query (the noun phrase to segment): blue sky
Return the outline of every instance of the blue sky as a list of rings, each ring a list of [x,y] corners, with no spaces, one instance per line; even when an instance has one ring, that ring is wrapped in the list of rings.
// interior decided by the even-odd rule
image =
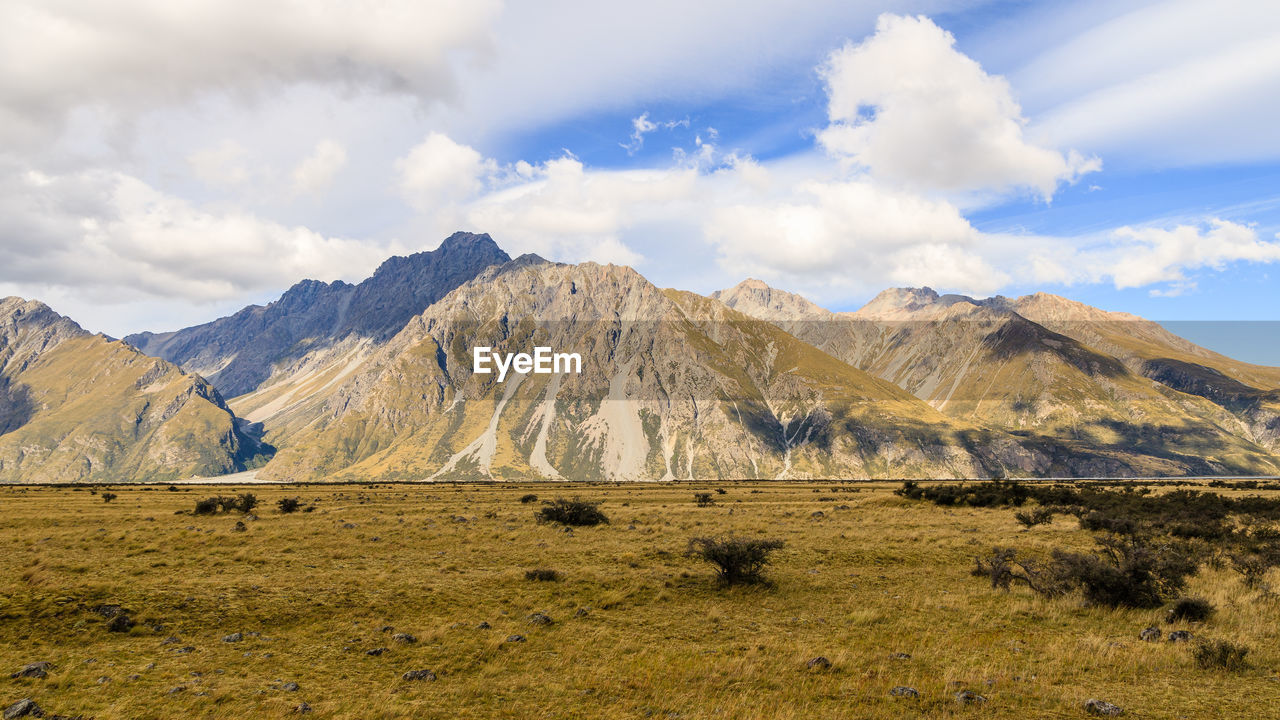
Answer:
[[[509,252],[536,252],[554,260],[630,263],[659,285],[709,292],[753,275],[837,310],[855,309],[886,286],[917,285],[981,295],[1046,291],[1164,321],[1279,321],[1280,201],[1280,15],[1266,2],[947,2],[655,3],[644,12],[608,2],[388,2],[380,15],[325,1],[271,13],[251,2],[196,0],[189,22],[152,0],[122,0],[106,15],[84,5],[13,0],[0,7],[0,42],[24,59],[0,68],[0,292],[41,298],[91,328],[113,334],[187,326],[275,296],[299,277],[359,280],[389,254],[430,249],[455,228],[490,232]],[[1180,324],[1190,337],[1249,359],[1280,363],[1280,351],[1255,338],[1268,326]]]

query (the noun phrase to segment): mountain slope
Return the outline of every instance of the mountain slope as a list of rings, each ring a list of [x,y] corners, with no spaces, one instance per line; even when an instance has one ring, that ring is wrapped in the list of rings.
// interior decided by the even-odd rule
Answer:
[[[1280,463],[1239,416],[1182,389],[1153,384],[1118,358],[1077,339],[1027,319],[1005,300],[979,301],[959,295],[941,296],[928,289],[888,289],[856,313],[831,313],[790,294],[751,281],[714,295],[730,306],[774,322],[796,336],[865,371],[899,385],[947,415],[1016,434],[1033,443],[1049,442],[1060,449],[1051,451],[1066,474],[1169,475],[1234,473],[1271,474]]]
[[[317,394],[275,417],[271,437],[283,450],[262,473],[274,479],[412,479],[556,477],[585,480],[757,477],[947,477],[1030,472],[1047,467],[1048,457],[1023,449],[1015,439],[946,417],[893,385],[870,376],[802,342],[776,327],[690,293],[659,290],[630,268],[590,264],[562,265],[527,256],[487,271],[433,305],[324,394]],[[494,375],[472,373],[472,348],[479,344],[501,352],[529,352],[538,345],[582,356],[582,374],[512,375],[500,384]]]
[[[270,451],[237,426],[236,420],[211,385],[163,360],[147,357],[126,344],[92,334],[38,302],[7,298],[0,300],[0,481],[45,482],[170,480],[193,475],[212,475],[243,470],[257,455]]]
[[[510,260],[488,235],[458,232],[446,239],[436,250],[387,259],[372,276],[356,285],[338,281],[329,284],[308,279],[296,284],[276,301],[264,306],[250,306],[231,316],[170,333],[142,333],[125,337],[126,341],[148,354],[168,360],[207,377],[227,398],[252,392],[281,368],[344,343],[351,347],[359,338],[381,343],[399,331],[407,321],[448,292],[490,266]]]

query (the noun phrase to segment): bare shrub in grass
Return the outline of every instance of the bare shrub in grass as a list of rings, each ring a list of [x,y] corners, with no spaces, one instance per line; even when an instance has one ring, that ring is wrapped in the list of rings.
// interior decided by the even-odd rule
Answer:
[[[693,494],[696,504],[700,507],[704,507],[714,505],[714,500],[712,494],[708,492],[701,492]]]
[[[600,503],[582,500],[577,498],[570,500],[559,498],[554,501],[547,502],[535,515],[540,522],[554,522],[569,526],[592,526],[610,523],[607,517],[599,508]]]
[[[280,513],[287,514],[298,511],[301,506],[300,498],[294,498],[281,498],[277,503],[277,507]]]
[[[116,494],[111,492],[103,492],[101,496],[104,502],[105,503],[109,503],[118,497]]]
[[[1249,648],[1243,645],[1224,640],[1201,640],[1193,647],[1192,654],[1198,666],[1204,669],[1219,669],[1231,671],[1238,671],[1246,668],[1247,664],[1245,659],[1249,652]]]
[[[763,572],[770,560],[771,553],[784,547],[783,541],[774,539],[754,539],[730,537],[722,538],[701,537],[691,539],[689,545],[689,553],[716,566],[719,578],[725,585],[756,583],[764,580]]]
[[[1029,530],[1038,525],[1051,523],[1054,515],[1053,511],[1047,508],[1039,508],[1028,512],[1019,511],[1015,513],[1015,519]]]
[[[523,504],[528,504],[533,503],[538,501],[538,496],[535,494],[529,493],[531,494],[526,494],[520,497],[519,501]]]
[[[561,579],[560,573],[552,569],[532,569],[525,572],[525,576],[526,580],[542,582],[555,582]]]
[[[1177,600],[1169,610],[1166,618],[1167,622],[1172,623],[1181,621],[1190,622],[1203,622],[1213,615],[1215,608],[1207,599],[1196,597],[1182,597]]]

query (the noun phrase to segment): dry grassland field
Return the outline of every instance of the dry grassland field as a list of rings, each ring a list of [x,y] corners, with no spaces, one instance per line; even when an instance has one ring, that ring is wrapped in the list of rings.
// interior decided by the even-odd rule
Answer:
[[[1204,622],[1166,622],[1168,607],[1113,608],[1087,603],[1079,591],[1048,598],[1015,581],[1007,591],[970,572],[997,545],[1044,558],[1054,549],[1090,552],[1096,537],[1067,514],[1026,530],[1011,507],[944,506],[894,495],[901,483],[672,484],[430,484],[407,485],[0,487],[0,703],[30,698],[49,716],[113,719],[290,717],[301,710],[316,718],[1081,718],[1088,699],[1106,700],[1134,718],[1280,718],[1280,602],[1220,559],[1205,564],[1181,594],[1209,599],[1216,611]],[[711,565],[687,553],[691,537],[731,535],[783,541],[765,572],[768,582],[723,586]],[[575,496],[599,502],[610,523],[571,529],[534,519],[544,500]],[[1200,667],[1194,644],[1166,641],[1174,629],[1248,646],[1244,667]],[[193,515],[199,498],[248,492],[258,497],[253,517],[238,511]],[[1274,490],[1225,489],[1228,497],[1280,497]],[[42,677],[9,677],[38,661],[51,663]],[[282,514],[278,501],[297,497],[303,509]],[[1162,631],[1159,643],[1138,639],[1149,625]],[[527,578],[537,569],[555,570],[554,581]],[[965,704],[955,697],[965,689],[986,699]],[[898,685],[917,689],[919,697],[892,696]],[[695,493],[710,493],[711,505],[695,503]]]

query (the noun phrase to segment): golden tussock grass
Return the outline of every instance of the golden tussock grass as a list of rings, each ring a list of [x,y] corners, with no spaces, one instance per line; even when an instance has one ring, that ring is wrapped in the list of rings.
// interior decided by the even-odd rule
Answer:
[[[31,696],[48,712],[99,719],[283,717],[304,700],[324,718],[826,718],[1084,718],[1083,701],[1102,697],[1140,718],[1257,718],[1275,712],[1280,696],[1280,603],[1264,600],[1226,569],[1204,570],[1187,591],[1211,599],[1219,611],[1195,633],[1248,644],[1251,668],[1238,674],[1197,669],[1186,645],[1139,642],[1138,631],[1153,623],[1168,631],[1162,611],[1085,608],[1078,596],[1047,600],[1020,589],[1001,593],[969,574],[973,556],[1001,544],[1037,551],[1091,548],[1091,538],[1066,517],[1024,533],[1009,510],[943,508],[894,497],[891,484],[728,484],[711,507],[697,507],[692,493],[713,491],[714,485],[439,485],[142,488],[119,486],[110,505],[82,488],[0,488],[5,521],[0,530],[0,704]],[[768,572],[769,586],[718,587],[712,568],[684,554],[690,537],[727,534],[784,540]],[[535,505],[518,502],[525,493],[600,500],[611,524],[573,530],[534,522]],[[261,501],[245,532],[232,531],[240,515],[184,515],[199,497],[254,492]],[[113,634],[90,608],[102,604],[123,605],[138,623],[130,632]],[[22,664],[48,660],[56,665],[46,679],[8,679]],[[275,501],[297,495],[315,511],[280,514]],[[982,707],[959,705],[952,695],[967,687],[989,699]],[[537,567],[557,570],[559,582],[530,582],[523,573]],[[888,696],[897,684],[919,689],[918,701]],[[404,671],[435,671],[435,682],[400,680]],[[829,671],[808,670],[805,663],[818,655],[833,662]],[[545,628],[526,621],[536,611],[556,621]],[[416,635],[415,644],[396,643],[392,632]],[[241,643],[221,641],[235,631],[247,634]]]

